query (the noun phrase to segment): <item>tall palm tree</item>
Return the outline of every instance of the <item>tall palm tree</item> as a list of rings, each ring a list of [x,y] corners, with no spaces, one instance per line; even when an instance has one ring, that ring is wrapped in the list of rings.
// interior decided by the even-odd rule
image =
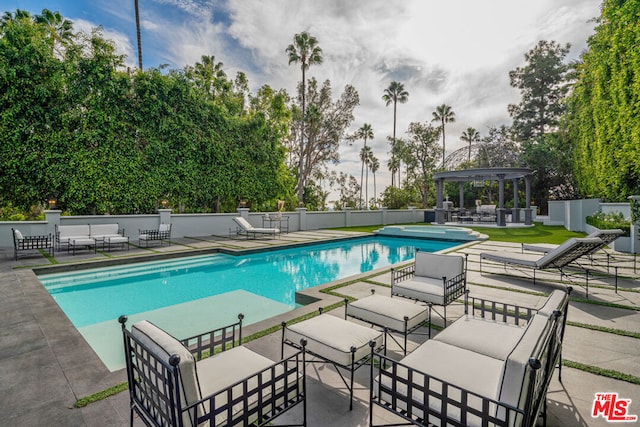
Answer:
[[[373,131],[371,125],[365,122],[362,127],[358,129],[357,134],[356,132],[356,137],[364,140],[363,150],[367,145],[367,139],[373,139],[374,137]],[[362,160],[360,188],[360,200],[362,200],[362,192],[364,169],[365,165],[365,161],[362,157],[362,150],[361,152],[361,160]],[[359,207],[362,208],[362,206]]]
[[[143,69],[142,55],[141,36],[141,31],[139,15],[139,11],[138,0],[134,0],[135,18],[136,22],[136,26],[137,44],[138,54],[139,70],[142,71]]]
[[[396,138],[397,107],[397,102],[403,103],[407,103],[409,94],[405,89],[403,84],[396,81],[392,81],[388,87],[384,91],[382,98],[385,102],[388,107],[392,102],[394,111],[393,116],[393,128],[392,145]],[[398,167],[397,170],[400,171],[401,167],[400,163],[398,163]],[[400,187],[400,177],[398,185]],[[392,178],[392,187],[393,185],[393,176]],[[398,162],[400,162],[399,158]]]
[[[368,176],[369,166],[368,166],[370,159],[373,155],[372,148],[368,146],[364,146],[361,150],[360,155],[363,165],[365,165],[367,172],[366,171],[365,193],[365,203],[368,207]],[[361,187],[360,197],[361,197],[362,189]]]
[[[474,128],[472,127],[468,127],[467,130],[462,132],[461,139],[464,141],[468,142],[468,163],[470,163],[471,157],[471,147],[473,142],[478,142],[480,139],[480,135],[478,131]]]
[[[443,104],[435,108],[437,109],[432,114],[432,122],[440,122],[441,125],[443,146],[443,155],[442,166],[444,169],[445,155],[445,123],[455,122],[455,114],[452,110],[451,107],[445,104]]]
[[[377,201],[377,197],[376,180],[375,175],[378,170],[379,170],[380,164],[378,158],[373,155],[372,155],[370,159],[370,168],[372,172],[373,176],[374,186],[374,196],[373,194],[374,201]],[[377,202],[374,202],[376,207],[377,207]]]
[[[299,176],[297,193],[299,205],[303,204],[303,193],[304,189],[303,172],[304,130],[305,106],[306,96],[306,70],[312,65],[317,64],[321,64],[323,60],[322,55],[322,50],[318,45],[317,39],[305,31],[294,36],[294,43],[289,45],[286,49],[289,60],[289,66],[293,63],[300,63],[302,74],[302,118],[300,142]]]

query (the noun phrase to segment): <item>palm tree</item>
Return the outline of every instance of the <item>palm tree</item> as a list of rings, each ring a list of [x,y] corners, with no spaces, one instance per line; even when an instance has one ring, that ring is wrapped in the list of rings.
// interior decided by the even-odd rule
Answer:
[[[361,149],[360,156],[363,163],[366,167],[367,173],[366,171],[365,194],[365,203],[368,208],[368,178],[369,164],[370,158],[374,155],[370,146],[365,146]],[[362,187],[361,190],[362,193]]]
[[[385,89],[382,98],[385,102],[388,107],[392,102],[394,110],[393,117],[393,128],[392,145],[396,138],[397,105],[398,102],[402,103],[406,103],[408,100],[409,93],[404,89],[404,85],[401,83],[396,81],[392,81],[389,86],[389,87]],[[398,161],[397,170],[400,171],[401,167],[399,158]],[[400,177],[398,185],[400,187]],[[392,178],[392,187],[393,185],[393,176]]]
[[[137,45],[138,53],[139,68],[141,72],[143,69],[142,55],[141,36],[141,29],[140,24],[139,13],[138,0],[134,0],[135,17],[136,23]]]
[[[400,162],[399,158],[392,152],[389,160],[387,166],[392,174],[392,181],[391,186],[394,187],[395,185],[395,175],[398,170],[399,170],[400,166],[399,164]]]
[[[440,122],[441,124],[442,135],[443,147],[443,155],[442,166],[444,169],[445,155],[445,123],[455,122],[455,113],[451,109],[451,107],[445,104],[442,104],[435,109],[437,110],[432,113],[433,118],[431,122]]]
[[[360,139],[360,138],[364,140],[364,144],[363,149],[367,146],[367,139],[373,139],[374,137],[373,131],[371,125],[366,123],[356,132],[356,137]],[[361,153],[361,158],[362,162],[361,173],[361,177],[360,200],[362,200],[362,195],[363,177],[364,173],[365,161],[362,157],[362,150]],[[362,206],[359,207],[362,208]]]
[[[321,64],[323,60],[322,55],[322,50],[318,45],[317,39],[305,31],[294,36],[294,43],[289,45],[286,50],[289,60],[289,66],[292,63],[300,63],[302,74],[302,118],[300,142],[299,176],[298,185],[298,200],[299,204],[303,204],[303,193],[304,189],[303,174],[303,170],[304,132],[305,104],[306,96],[306,70],[312,65],[317,64]]]
[[[376,184],[375,173],[379,170],[380,164],[378,158],[373,155],[372,155],[370,159],[370,168],[372,172],[373,176],[374,186],[374,194],[373,198],[377,201],[377,193]],[[375,206],[377,207],[377,202],[375,202]]]
[[[217,92],[221,85],[220,81],[226,82],[226,74],[223,69],[223,62],[215,62],[215,56],[202,55],[201,60],[203,62],[196,62],[193,71],[194,79],[198,85],[209,98],[214,99]]]
[[[468,153],[468,163],[470,163],[471,157],[471,147],[473,142],[478,142],[480,139],[480,135],[478,131],[474,128],[472,127],[468,127],[467,130],[462,132],[461,139],[464,141],[468,142],[469,146]]]
[[[42,15],[35,15],[35,22],[46,26],[49,33],[49,36],[52,42],[52,51],[59,54],[62,53],[56,48],[59,46],[65,46],[73,37],[73,25],[71,21],[64,19],[58,11],[53,12],[46,8],[42,10]]]

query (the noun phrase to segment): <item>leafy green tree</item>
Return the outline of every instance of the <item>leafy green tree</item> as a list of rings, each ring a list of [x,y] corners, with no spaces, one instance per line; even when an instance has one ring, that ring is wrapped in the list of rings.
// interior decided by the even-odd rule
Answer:
[[[574,150],[573,169],[580,192],[585,195],[599,197],[609,201],[625,201],[628,196],[640,193],[640,122],[639,118],[640,94],[640,29],[638,22],[640,14],[640,4],[636,1],[604,0],[594,35],[588,40],[588,49],[577,68],[577,81],[567,103],[568,107],[567,127]]]
[[[365,166],[369,158],[368,153],[365,153],[365,147],[367,147],[367,140],[370,140],[374,138],[373,130],[370,124],[366,123],[361,126],[356,133],[355,137],[364,141],[363,148],[360,153],[361,163],[361,172],[360,187],[361,185],[360,199],[362,199],[362,193],[363,179]]]
[[[439,128],[434,128],[431,124],[427,123],[411,122],[407,131],[408,139],[406,146],[409,153],[407,165],[409,170],[409,176],[413,179],[414,185],[418,188],[422,198],[422,204],[425,208],[428,204],[428,194],[429,187],[433,180],[433,173],[436,167],[436,163],[440,153],[440,148],[437,144],[437,140],[440,132]]]
[[[331,84],[327,79],[320,88],[316,79],[312,78],[308,80],[306,99],[308,100],[309,108],[304,122],[307,136],[307,143],[303,146],[304,150],[300,152],[300,145],[296,143],[298,131],[303,125],[301,113],[295,104],[291,106],[293,121],[289,137],[284,144],[291,154],[289,166],[293,171],[301,156],[303,168],[298,168],[298,172],[302,171],[303,177],[298,176],[298,181],[307,182],[313,174],[322,173],[329,163],[336,164],[339,160],[339,150],[340,144],[343,140],[352,139],[346,137],[346,132],[354,119],[353,111],[359,103],[359,94],[352,85],[346,85],[343,94],[337,100],[333,100]]]
[[[442,136],[442,168],[444,168],[446,152],[445,137],[445,124],[448,123],[455,122],[455,114],[449,105],[443,104],[437,106],[435,111],[432,114],[432,122],[436,122],[440,123],[440,128]]]
[[[396,140],[397,105],[397,103],[406,103],[408,100],[409,94],[405,89],[403,84],[393,80],[388,87],[384,91],[382,98],[385,102],[386,107],[393,103],[393,134],[391,139],[392,147],[393,152],[393,145]],[[400,157],[396,157],[392,163],[398,167],[394,170],[400,173],[401,166],[400,161],[401,161]],[[398,178],[398,185],[401,185],[400,175]],[[392,186],[393,184],[393,174],[392,176]]]
[[[317,39],[305,31],[294,36],[294,43],[289,45],[286,50],[289,60],[289,66],[292,63],[301,63],[302,79],[302,86],[301,90],[302,100],[302,109],[301,118],[306,117],[306,89],[306,71],[310,65],[319,64],[323,63],[322,50],[318,45]],[[298,199],[299,203],[303,203],[304,181],[306,174],[304,170],[304,159],[302,154],[299,159],[299,167],[297,189]],[[304,141],[304,118],[301,122],[300,143],[300,153],[305,152]]]
[[[468,127],[461,135],[460,139],[468,143],[468,164],[471,164],[471,150],[472,144],[480,141],[480,134],[476,129],[472,127]]]
[[[519,141],[527,141],[535,139],[541,140],[546,133],[556,129],[560,117],[564,110],[564,105],[563,101],[569,87],[567,80],[568,66],[563,62],[569,51],[570,45],[562,46],[554,41],[541,40],[534,48],[525,54],[526,65],[509,72],[511,86],[520,90],[522,98],[520,104],[511,104],[508,108],[510,114],[513,119],[513,129]]]

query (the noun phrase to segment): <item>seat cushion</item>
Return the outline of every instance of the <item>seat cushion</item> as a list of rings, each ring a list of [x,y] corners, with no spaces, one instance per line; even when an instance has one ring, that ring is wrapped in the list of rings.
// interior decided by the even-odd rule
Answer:
[[[125,236],[118,235],[114,236],[108,236],[104,238],[105,242],[113,244],[118,243],[126,243],[129,241],[129,237]]]
[[[428,386],[430,390],[437,394],[443,393],[442,381],[492,399],[496,398],[504,365],[502,361],[438,341],[429,340],[400,361],[402,364],[431,376],[436,380],[429,380]],[[429,400],[429,407],[433,410],[438,412],[442,411],[442,401],[432,394]],[[455,405],[447,405],[446,410],[449,417],[460,421],[460,411]],[[482,412],[482,400],[469,394],[467,404]],[[414,388],[410,399],[421,404],[424,403],[425,393]],[[448,387],[447,391],[448,395],[452,400],[461,401],[461,393],[455,388]],[[387,393],[380,390],[378,383],[381,377],[377,377],[375,387],[382,399],[391,402],[393,398]],[[409,389],[401,382],[396,382],[397,393],[406,397]],[[480,418],[470,416],[467,420],[467,426],[482,426]],[[423,385],[425,377],[414,372],[413,382],[419,387]],[[404,367],[398,367],[397,376],[406,379],[408,374]],[[390,379],[382,375],[382,385],[391,388]],[[429,417],[429,421],[438,426],[439,421],[434,417]],[[406,409],[402,401],[397,400],[398,409]]]
[[[202,396],[205,397],[222,390],[244,379],[265,369],[274,364],[271,360],[242,346],[238,346],[197,362],[196,367],[201,388]]]
[[[247,398],[246,407],[250,409],[257,407],[260,395],[263,403],[263,412],[266,413],[272,409],[272,405],[266,404],[272,396],[276,396],[282,392],[285,385],[284,380],[277,380],[272,387],[269,383],[276,377],[284,373],[284,368],[282,364],[276,364],[269,359],[244,347],[240,346],[224,351],[206,359],[197,362],[196,366],[200,382],[203,400],[226,389],[225,393],[216,394],[213,399],[216,411],[226,406],[230,398],[238,404],[233,405],[231,412],[231,418],[235,420],[239,418],[244,408],[242,401],[243,397]],[[289,386],[298,384],[300,388],[296,387],[286,396],[290,400],[303,391],[303,384],[295,374],[287,375],[286,381]],[[239,426],[243,425],[241,420],[227,424],[228,412],[224,410],[215,417],[215,426],[228,425]],[[209,405],[210,401],[206,400],[204,404],[205,412],[211,412]],[[282,404],[284,397],[277,399],[276,406]],[[245,391],[243,383],[236,384],[248,378]],[[249,419],[250,423],[256,420],[257,413]]]
[[[509,355],[518,343],[525,331],[525,327],[469,316],[463,316],[436,335],[435,340],[503,361],[507,359]]]
[[[382,333],[374,329],[327,314],[323,314],[285,328],[285,338],[294,343],[298,344],[303,337],[307,339],[307,351],[314,353],[328,360],[343,366],[351,366],[351,347],[356,347],[355,362],[370,354],[369,342],[373,340],[378,348],[383,342]]]
[[[392,289],[392,294],[440,305],[444,305],[444,284],[442,278],[433,278],[418,276],[414,276],[412,279],[403,281],[393,284]]]
[[[347,305],[347,314],[379,326],[386,327],[403,333],[405,329],[405,316],[408,318],[407,323],[407,329],[412,329],[416,326],[426,321],[428,317],[428,308],[422,305],[396,298],[391,298],[384,296],[375,294],[361,299]]]
[[[542,257],[538,254],[525,254],[502,251],[494,251],[492,252],[485,252],[481,253],[481,259],[485,259],[497,262],[501,262],[520,265],[525,266],[532,268],[536,268],[537,266],[536,262]]]

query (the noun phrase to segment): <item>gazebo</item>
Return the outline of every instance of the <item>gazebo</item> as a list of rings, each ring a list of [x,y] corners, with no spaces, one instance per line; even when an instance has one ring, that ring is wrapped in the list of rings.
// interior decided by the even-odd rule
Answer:
[[[524,210],[525,215],[524,222],[525,225],[532,225],[531,190],[531,181],[534,171],[526,168],[480,168],[476,169],[470,169],[441,172],[434,174],[434,180],[436,184],[437,193],[436,198],[436,222],[439,224],[445,224],[445,212],[443,200],[444,186],[444,182],[459,182],[460,209],[464,207],[464,183],[471,182],[498,181],[499,187],[499,192],[498,205],[496,209],[497,226],[506,226],[506,213],[507,209],[504,208],[504,184],[506,180],[512,180],[514,189],[513,198],[512,222],[519,222],[519,216],[520,210],[518,206],[518,183],[520,179],[524,178],[525,183],[526,203]]]

